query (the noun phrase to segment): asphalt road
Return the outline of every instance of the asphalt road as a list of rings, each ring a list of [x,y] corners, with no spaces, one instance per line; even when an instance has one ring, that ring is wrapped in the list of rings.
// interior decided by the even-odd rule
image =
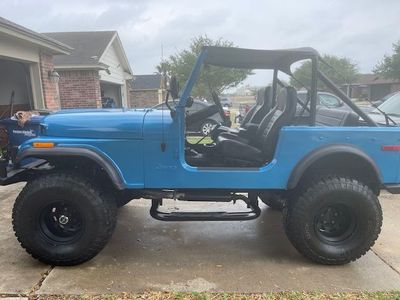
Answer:
[[[0,188],[0,296],[9,296],[43,294],[62,294],[140,292],[148,290],[254,292],[268,292],[288,290],[313,290],[333,292],[400,290],[400,197],[383,193],[380,198],[384,212],[384,224],[382,234],[373,249],[356,262],[343,266],[324,266],[315,264],[302,257],[291,245],[284,234],[280,214],[262,204],[262,214],[257,220],[242,222],[176,222],[166,223],[152,219],[148,212],[151,203],[144,200],[133,202],[120,209],[118,223],[115,234],[105,249],[94,259],[82,265],[73,267],[54,267],[42,264],[31,258],[19,245],[13,233],[11,225],[11,212],[13,203],[23,184],[18,184]]]

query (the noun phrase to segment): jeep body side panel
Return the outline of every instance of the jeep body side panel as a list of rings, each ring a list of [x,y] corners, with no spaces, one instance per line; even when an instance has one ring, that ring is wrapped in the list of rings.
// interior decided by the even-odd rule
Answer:
[[[184,158],[184,146],[183,142],[176,133],[180,130],[174,126],[179,126],[179,122],[164,122],[164,139],[166,146],[165,153],[161,151],[160,144],[162,139],[161,134],[161,125],[153,115],[154,121],[151,120],[152,111],[146,115],[144,124],[145,172],[145,188],[205,188],[228,189],[286,189],[291,174],[298,164],[312,152],[320,148],[338,145],[346,145],[357,150],[374,161],[380,175],[381,182],[385,184],[396,183],[400,181],[399,174],[399,152],[393,151],[382,151],[382,145],[394,145],[399,143],[399,129],[383,127],[323,127],[291,126],[282,128],[274,159],[264,167],[258,168],[202,168],[192,167],[186,164]]]
[[[22,156],[24,149],[30,148],[33,142],[46,140],[55,142],[57,147],[65,147],[89,149],[106,158],[120,175],[125,188],[140,189],[146,188],[163,189],[234,189],[238,190],[259,189],[286,189],[293,170],[314,151],[331,146],[344,145],[357,150],[374,161],[380,175],[381,182],[386,185],[400,183],[399,168],[400,153],[396,151],[382,151],[382,145],[399,145],[399,128],[377,127],[325,127],[291,126],[286,127],[281,130],[274,159],[265,166],[260,168],[198,168],[187,165],[184,156],[184,140],[183,135],[184,129],[179,117],[174,120],[170,117],[169,111],[148,110],[144,117],[142,137],[138,138],[72,138],[52,136],[42,136],[27,142],[20,147]],[[164,150],[161,146],[164,142],[166,146]]]

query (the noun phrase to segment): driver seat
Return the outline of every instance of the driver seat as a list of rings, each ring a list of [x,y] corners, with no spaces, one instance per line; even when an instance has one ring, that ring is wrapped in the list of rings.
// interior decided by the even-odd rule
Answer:
[[[276,105],[263,119],[256,133],[255,138],[248,142],[244,140],[236,139],[222,135],[218,137],[216,147],[217,152],[223,160],[225,166],[260,166],[267,162],[272,160],[279,135],[280,129],[284,126],[290,125],[294,118],[296,110],[297,98],[297,91],[292,87],[285,87],[279,94]]]
[[[243,120],[240,128],[232,128],[224,126],[220,126],[214,129],[211,134],[211,138],[216,141],[219,135],[223,133],[228,133],[237,135],[244,134],[245,131],[250,130],[254,133],[263,119],[273,106],[274,102],[272,96],[272,87],[268,86],[269,87],[263,88],[258,90],[257,95],[256,104],[248,111]]]

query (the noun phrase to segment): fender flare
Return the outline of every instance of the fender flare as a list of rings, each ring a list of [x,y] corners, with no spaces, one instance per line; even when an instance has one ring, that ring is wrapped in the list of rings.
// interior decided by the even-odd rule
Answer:
[[[83,157],[91,160],[102,168],[106,172],[117,189],[122,190],[124,189],[124,181],[120,172],[110,159],[96,152],[96,151],[85,148],[67,147],[57,147],[53,148],[30,148],[23,150],[17,154],[16,163],[18,163],[27,158],[38,158],[45,159],[51,157]]]
[[[307,169],[313,164],[319,160],[330,155],[345,154],[349,154],[357,156],[363,159],[372,169],[377,180],[381,183],[381,178],[380,171],[374,160],[363,151],[355,147],[350,145],[340,144],[335,144],[324,146],[313,151],[306,155],[296,166],[291,173],[288,180],[287,185],[287,189],[292,189],[296,187],[302,176]]]

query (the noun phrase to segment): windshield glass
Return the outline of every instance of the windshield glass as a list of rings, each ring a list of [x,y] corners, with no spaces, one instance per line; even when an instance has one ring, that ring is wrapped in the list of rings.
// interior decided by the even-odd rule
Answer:
[[[379,106],[377,107],[381,110],[390,115],[400,115],[400,93],[397,93],[391,97]],[[374,109],[373,112],[375,113],[379,113],[378,109]]]

